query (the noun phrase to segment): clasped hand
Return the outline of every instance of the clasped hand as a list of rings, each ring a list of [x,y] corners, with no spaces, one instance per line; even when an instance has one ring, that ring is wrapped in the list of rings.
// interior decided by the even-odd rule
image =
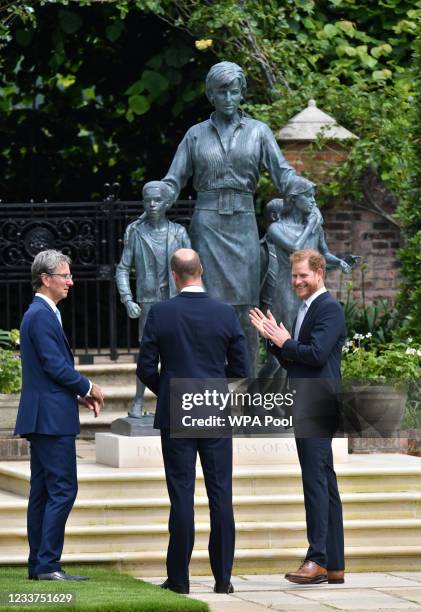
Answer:
[[[102,390],[100,386],[93,382],[89,396],[79,397],[79,402],[86,407],[94,412],[95,419],[99,414],[101,409],[104,403],[104,399]]]
[[[249,314],[250,322],[257,330],[261,336],[267,339],[280,348],[282,347],[286,340],[290,339],[291,335],[280,321],[279,326],[269,309],[266,316],[262,311],[256,307],[251,310]]]

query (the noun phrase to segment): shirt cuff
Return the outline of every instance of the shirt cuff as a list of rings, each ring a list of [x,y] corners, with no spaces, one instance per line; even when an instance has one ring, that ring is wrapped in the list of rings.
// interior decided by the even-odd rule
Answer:
[[[91,392],[93,384],[89,379],[89,382],[90,386],[88,391],[84,397],[91,397]]]

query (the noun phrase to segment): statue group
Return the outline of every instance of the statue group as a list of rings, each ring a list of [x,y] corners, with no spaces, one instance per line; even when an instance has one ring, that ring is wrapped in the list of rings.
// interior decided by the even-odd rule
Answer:
[[[345,273],[350,271],[349,264],[329,252],[323,229],[323,219],[315,200],[315,184],[298,175],[285,159],[270,128],[264,123],[249,117],[241,111],[240,105],[246,94],[246,79],[242,68],[231,62],[221,62],[211,68],[206,79],[206,95],[214,110],[209,119],[190,128],[179,145],[169,169],[162,181],[152,181],[143,187],[144,214],[126,228],[123,253],[116,274],[117,286],[130,318],[139,318],[139,340],[142,334],[147,315],[152,304],[176,294],[169,268],[169,259],[177,248],[192,246],[199,254],[204,268],[203,282],[209,295],[234,307],[244,330],[252,362],[257,367],[258,345],[257,331],[249,324],[248,314],[251,308],[263,303],[269,304],[277,319],[290,329],[299,304],[291,286],[289,256],[295,250],[314,247],[324,255],[330,267],[340,267]],[[260,242],[254,207],[254,196],[262,167],[267,170],[275,187],[283,197],[268,202],[266,214],[269,225],[264,240]],[[181,190],[190,178],[198,195],[188,234],[182,226],[166,219],[165,213],[177,199]],[[128,416],[140,417],[143,411],[144,386],[138,380],[136,396]],[[129,277],[131,268],[136,269],[136,301],[131,292]]]

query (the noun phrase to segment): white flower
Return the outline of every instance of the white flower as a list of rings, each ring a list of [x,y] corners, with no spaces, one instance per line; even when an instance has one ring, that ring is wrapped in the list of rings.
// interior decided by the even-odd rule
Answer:
[[[419,348],[416,352],[417,356],[421,357],[421,351]]]
[[[408,343],[411,343],[413,340],[413,338],[411,337],[408,338]]]
[[[372,333],[370,332],[368,332],[365,337],[367,338],[371,338],[372,337]]]
[[[417,350],[414,348],[412,348],[410,347],[406,349],[405,354],[409,355],[413,355],[417,354]]]

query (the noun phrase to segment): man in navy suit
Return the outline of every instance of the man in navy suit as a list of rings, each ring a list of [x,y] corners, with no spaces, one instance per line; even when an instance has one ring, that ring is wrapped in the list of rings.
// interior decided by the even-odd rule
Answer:
[[[30,440],[31,456],[31,479],[27,518],[27,528],[29,545],[28,574],[29,579],[48,580],[87,580],[85,576],[72,576],[61,570],[60,561],[64,540],[65,525],[77,494],[77,480],[75,438],[80,429],[79,423],[78,400],[92,410],[97,417],[103,402],[102,390],[75,370],[73,358],[69,344],[62,327],[60,312],[57,307],[58,302],[66,297],[73,282],[69,267],[70,259],[59,251],[47,250],[36,255],[31,268],[32,285],[36,295],[23,318],[20,331],[20,346],[22,366],[22,388],[15,432]]]
[[[179,294],[171,299],[152,306],[147,319],[140,347],[137,370],[137,376],[158,396],[154,427],[161,430],[161,440],[166,479],[171,505],[169,524],[170,535],[167,556],[167,580],[160,586],[181,593],[189,593],[189,564],[194,543],[194,496],[196,459],[199,452],[209,501],[211,529],[209,543],[210,562],[215,581],[214,591],[220,593],[233,593],[233,588],[230,580],[234,554],[235,532],[232,502],[232,438],[170,438],[170,379],[210,379],[243,378],[249,374],[249,363],[244,334],[233,307],[212,299],[204,292],[201,281],[203,270],[197,253],[190,249],[178,249],[171,258],[171,269]],[[157,371],[160,360],[161,372]]]
[[[282,323],[278,325],[271,312],[265,317],[259,309],[253,309],[250,314],[250,321],[268,341],[268,347],[286,369],[291,383],[295,381],[308,392],[306,399],[301,392],[301,401],[297,406],[299,414],[298,430],[295,431],[298,456],[301,465],[309,546],[305,560],[297,571],[288,573],[284,576],[293,583],[310,584],[325,582],[344,583],[344,543],[342,509],[332,457],[332,438],[339,422],[338,404],[335,396],[341,376],[340,368],[341,352],[346,336],[346,329],[343,308],[324,287],[326,262],[323,256],[316,251],[308,249],[295,252],[290,257],[292,268],[292,283],[298,297],[303,301],[293,325],[292,337]],[[325,406],[321,400],[320,391],[331,388],[330,394],[324,394]],[[331,421],[326,428],[326,417]],[[325,415],[320,415],[320,410],[325,410]],[[317,421],[321,416],[321,426]],[[313,422],[314,428],[308,428]]]

